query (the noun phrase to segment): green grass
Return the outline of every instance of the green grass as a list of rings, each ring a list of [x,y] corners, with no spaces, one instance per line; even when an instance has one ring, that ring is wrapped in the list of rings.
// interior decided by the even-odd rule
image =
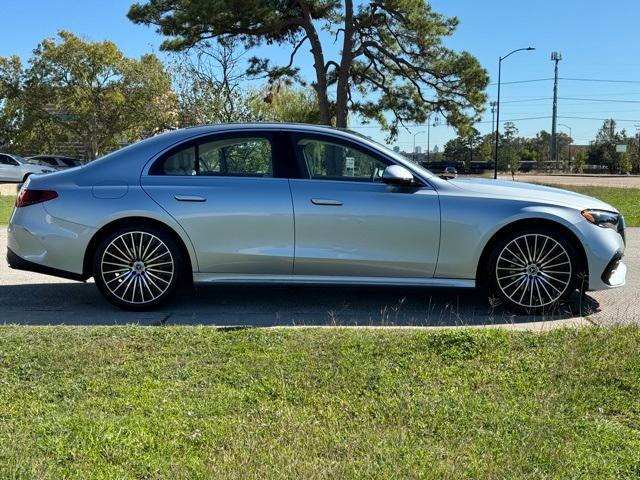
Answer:
[[[561,185],[551,185],[555,187],[568,190],[595,197],[615,207],[624,215],[627,226],[637,227],[640,226],[640,189],[611,187],[589,186]]]
[[[0,327],[0,478],[145,479],[391,478],[558,479],[639,478],[640,470],[640,329],[575,329],[540,334],[489,330],[403,330],[297,329],[222,331],[202,327],[44,327],[8,327]]]
[[[15,196],[8,196],[0,195],[0,224],[7,224],[11,215],[15,202]]]

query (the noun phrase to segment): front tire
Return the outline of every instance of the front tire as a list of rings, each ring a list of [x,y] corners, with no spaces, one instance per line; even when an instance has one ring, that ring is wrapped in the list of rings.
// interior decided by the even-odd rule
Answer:
[[[184,263],[181,250],[172,236],[162,229],[146,226],[137,227],[129,226],[111,232],[102,239],[97,247],[93,261],[94,278],[98,288],[108,301],[119,308],[136,311],[150,310],[159,307],[170,299],[177,291],[184,275],[182,269]]]
[[[488,276],[492,293],[500,299],[508,308],[527,313],[538,313],[554,309],[563,302],[576,290],[581,269],[578,253],[565,234],[555,229],[534,228],[521,230],[507,234],[495,244],[490,256]]]

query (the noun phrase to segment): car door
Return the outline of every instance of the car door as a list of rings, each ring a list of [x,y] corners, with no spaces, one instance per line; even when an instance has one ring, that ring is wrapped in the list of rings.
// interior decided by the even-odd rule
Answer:
[[[294,240],[293,209],[288,180],[281,172],[283,162],[293,160],[280,150],[279,134],[259,131],[244,133],[222,133],[191,141],[174,148],[158,159],[141,179],[144,190],[164,209],[181,224],[193,244],[201,273],[277,275],[291,275],[293,271]]]
[[[19,168],[19,163],[8,155],[0,154],[0,180],[5,181],[22,181],[21,172]]]
[[[392,161],[368,147],[328,135],[296,134],[293,139],[296,155],[307,178],[290,180],[294,205],[296,246],[294,271],[296,275],[413,278],[433,278],[437,261],[440,237],[440,210],[437,192],[424,182],[408,187],[394,187],[381,182],[382,172]]]

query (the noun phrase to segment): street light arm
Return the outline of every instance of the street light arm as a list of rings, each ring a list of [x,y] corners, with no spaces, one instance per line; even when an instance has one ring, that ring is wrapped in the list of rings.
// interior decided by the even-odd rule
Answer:
[[[513,50],[503,57],[499,57],[498,80],[498,86],[496,112],[495,138],[494,161],[494,179],[498,179],[498,166],[499,134],[500,108],[500,97],[501,75],[501,67],[502,61],[511,55],[517,52],[526,50],[528,51],[535,50],[535,47],[526,47]]]
[[[528,51],[535,50],[535,48],[533,47],[524,47],[526,48],[522,48],[516,49],[504,56],[499,58],[500,62],[501,61],[505,59],[511,55],[517,52],[522,51]]]

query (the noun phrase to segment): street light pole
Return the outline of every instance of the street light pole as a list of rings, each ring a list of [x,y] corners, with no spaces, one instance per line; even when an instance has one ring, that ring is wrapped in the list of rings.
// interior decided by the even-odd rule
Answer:
[[[516,49],[512,51],[503,57],[499,57],[498,87],[497,99],[496,106],[496,120],[495,141],[494,164],[494,179],[497,179],[498,171],[498,161],[499,139],[499,128],[500,106],[501,73],[501,65],[502,61],[514,53],[521,51],[530,51],[536,49],[532,47],[522,48]]]
[[[569,172],[571,168],[571,146],[573,142],[572,132],[572,128],[569,126],[565,124],[557,124],[557,125],[568,129],[569,130],[570,142],[568,148],[568,160]]]

